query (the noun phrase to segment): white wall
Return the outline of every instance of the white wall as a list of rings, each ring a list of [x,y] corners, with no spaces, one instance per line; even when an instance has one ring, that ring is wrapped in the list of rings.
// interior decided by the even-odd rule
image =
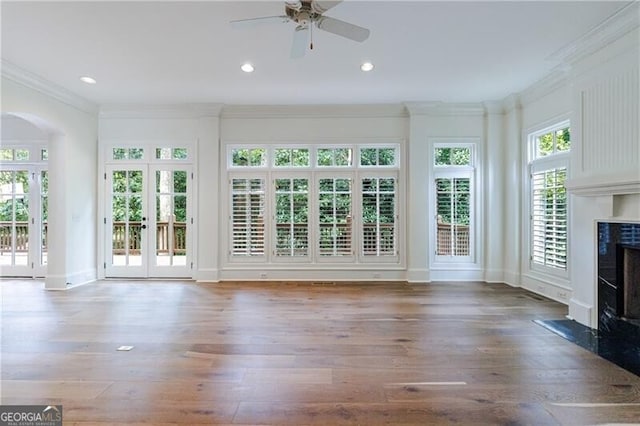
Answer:
[[[343,141],[360,141],[368,139],[401,139],[406,137],[406,114],[402,105],[387,105],[335,106],[225,106],[222,113],[221,130],[220,136],[223,144],[237,142],[277,142],[286,141],[294,142]]]
[[[33,124],[26,120],[15,116],[3,115],[1,119],[2,126],[0,127],[2,143],[42,144],[46,145],[48,138],[47,133]]]
[[[47,288],[56,289],[66,288],[68,284],[78,284],[94,280],[96,276],[96,220],[97,136],[97,116],[92,110],[76,106],[69,102],[64,102],[57,97],[19,83],[3,74],[2,81],[2,113],[20,116],[39,127],[48,135],[50,193],[49,230],[49,264],[46,282]]]
[[[477,256],[473,264],[444,266],[440,265],[434,270],[432,250],[429,243],[433,236],[434,222],[429,190],[431,186],[434,143],[442,142],[447,140],[456,141],[465,140],[477,143],[477,171],[483,171],[485,135],[485,108],[478,104],[469,104],[451,105],[436,103],[411,103],[406,105],[410,113],[409,139],[407,148],[408,162],[408,189],[409,197],[407,205],[408,225],[408,257],[407,280],[411,282],[425,282],[445,280],[484,280],[482,252],[482,245],[478,245],[476,252]],[[475,207],[478,214],[476,222],[482,230],[484,198],[482,172],[477,172],[475,178],[477,192]],[[482,233],[477,235],[476,243],[480,244]],[[498,142],[502,139],[500,135],[496,135]]]
[[[521,259],[523,224],[522,206],[523,190],[522,154],[525,150],[522,141],[522,110],[517,97],[511,97],[505,105],[504,126],[504,137],[503,172],[504,184],[503,189],[505,195],[503,199],[504,221],[502,245],[504,280],[507,284],[517,287],[521,285]]]

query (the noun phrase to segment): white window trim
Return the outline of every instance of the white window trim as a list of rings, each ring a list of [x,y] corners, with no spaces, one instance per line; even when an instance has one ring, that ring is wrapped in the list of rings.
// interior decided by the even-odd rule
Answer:
[[[429,225],[429,248],[430,270],[448,270],[452,268],[468,270],[477,270],[481,261],[477,248],[478,241],[480,241],[482,217],[480,209],[480,200],[479,196],[482,183],[477,171],[480,155],[480,139],[473,137],[468,138],[438,138],[431,141],[429,161],[431,171],[427,184],[429,207],[427,212]],[[447,178],[454,177],[469,177],[471,189],[470,208],[470,215],[469,256],[447,256],[437,255],[437,224],[435,180],[441,177]],[[435,148],[470,148],[470,165],[435,165]]]
[[[314,168],[315,160],[316,156],[314,147],[311,145],[306,145],[302,144],[298,145],[284,144],[274,144],[268,148],[269,153],[268,155],[271,161],[270,166],[273,171],[288,171],[292,172],[301,171],[309,171]],[[275,164],[276,156],[276,149],[285,149],[289,150],[298,149],[307,149],[309,152],[309,165],[305,166],[278,166]]]
[[[221,234],[226,241],[221,242],[227,254],[223,256],[222,268],[233,272],[245,264],[249,269],[264,268],[278,268],[287,265],[292,268],[304,267],[309,268],[352,269],[357,270],[365,268],[396,270],[402,268],[406,260],[402,254],[405,240],[404,235],[406,231],[403,214],[398,211],[405,199],[405,195],[399,166],[403,153],[400,142],[387,142],[363,140],[362,142],[321,142],[316,143],[288,141],[251,142],[245,143],[237,141],[223,143],[225,155],[221,162],[226,171],[222,186],[224,197],[223,213],[226,217]],[[265,176],[267,192],[265,210],[265,217],[270,218],[265,230],[266,236],[265,256],[258,259],[231,256],[231,242],[230,227],[231,203],[229,183],[232,178],[247,178],[251,176],[256,177]],[[363,256],[361,252],[360,220],[361,208],[361,180],[363,176],[374,177],[394,177],[396,181],[396,246],[397,252],[396,256]],[[309,257],[296,258],[275,256],[275,205],[274,179],[291,176],[309,177],[310,224],[309,241]],[[352,179],[352,239],[351,256],[319,256],[318,187],[318,179],[324,177],[344,177]],[[396,153],[396,166],[359,166],[360,147],[367,148],[393,148]],[[310,153],[310,167],[279,167],[274,165],[274,155],[277,148],[289,149],[308,148]],[[240,148],[264,148],[268,159],[265,167],[231,166],[233,150]],[[353,160],[351,166],[317,166],[317,149],[348,148],[352,150]]]
[[[264,170],[269,170],[272,166],[273,153],[270,146],[262,144],[232,144],[227,146],[226,165],[228,171],[236,170],[239,171]],[[264,165],[254,166],[249,165],[247,166],[237,166],[233,164],[233,151],[238,149],[265,149],[265,158]]]
[[[137,164],[144,163],[152,164],[156,163],[167,164],[194,164],[196,156],[196,143],[193,141],[177,140],[126,140],[122,141],[106,141],[102,142],[102,164]],[[155,159],[155,153],[157,148],[183,148],[187,150],[187,159]],[[128,149],[135,148],[139,148],[143,149],[143,157],[139,159],[113,159],[113,148],[124,148]]]
[[[435,142],[432,147],[431,152],[431,164],[433,164],[434,170],[443,169],[466,169],[475,170],[476,166],[477,158],[476,159],[477,153],[477,143],[473,142],[455,142]],[[468,148],[470,151],[470,165],[435,165],[435,150],[439,148]]]
[[[358,147],[352,144],[346,144],[342,145],[338,144],[319,144],[313,147],[313,157],[312,168],[319,171],[324,171],[332,169],[339,170],[353,170],[356,168],[359,161],[358,155],[359,151]],[[317,164],[318,158],[318,151],[321,149],[351,149],[352,160],[350,165],[335,165],[326,166]]]
[[[265,222],[264,233],[264,254],[253,256],[234,256],[232,250],[233,237],[232,218],[233,213],[232,190],[231,183],[233,179],[260,179],[264,180],[265,193],[264,208],[264,217],[267,218],[272,216],[271,202],[268,187],[270,184],[269,176],[265,172],[261,172],[252,168],[248,168],[255,170],[252,172],[245,172],[239,173],[229,172],[228,177],[225,195],[227,208],[226,213],[227,220],[225,221],[227,225],[226,233],[227,235],[227,258],[230,264],[247,263],[264,263],[270,261],[271,255],[270,256],[271,226]]]
[[[360,240],[358,231],[360,221],[358,220],[359,210],[357,203],[359,199],[357,192],[359,186],[357,180],[357,175],[351,171],[342,170],[342,173],[338,172],[326,172],[325,170],[315,173],[315,178],[313,184],[316,189],[313,193],[314,203],[314,239],[313,241],[315,253],[314,259],[316,263],[353,263],[356,259],[356,253]],[[320,255],[320,250],[319,246],[320,238],[319,205],[318,201],[319,189],[319,180],[328,178],[335,179],[351,179],[351,255],[338,256]]]
[[[27,150],[29,153],[29,160],[6,160],[0,159],[0,165],[34,165],[47,164],[49,160],[41,160],[41,151],[48,148],[46,141],[39,140],[34,142],[34,144],[30,145],[25,144],[23,140],[15,143],[2,141],[2,149],[10,149],[14,150],[14,157],[15,155],[15,150]]]
[[[569,154],[570,151],[561,152],[538,158],[536,158],[536,146],[535,144],[536,138],[545,134],[551,132],[565,128],[570,127],[570,119],[564,116],[558,119],[543,124],[539,127],[535,127],[531,128],[526,131],[527,145],[527,163],[530,164],[534,161],[538,161],[545,158],[554,157],[557,155]]]
[[[390,169],[399,169],[401,164],[400,159],[400,144],[391,144],[371,145],[367,145],[363,144],[358,146],[356,157],[356,164],[357,168],[364,169],[375,169],[379,170]],[[364,149],[370,149],[368,148],[383,149],[395,149],[394,164],[390,165],[361,165],[361,151]]]
[[[14,145],[5,144],[3,143],[2,148],[21,149],[29,149],[29,160],[6,160],[0,161],[0,171],[7,172],[25,172],[29,175],[28,179],[29,183],[28,196],[30,225],[29,223],[29,241],[38,241],[42,235],[38,227],[42,228],[42,201],[43,195],[42,172],[49,172],[48,160],[40,160],[40,149],[46,149],[46,145],[37,145],[30,147],[18,144]],[[22,265],[6,266],[17,276],[31,277],[33,278],[46,276],[48,263],[42,263],[42,252],[39,244],[29,244],[27,259],[29,263]],[[36,152],[38,155],[38,161],[31,160]],[[49,189],[46,194],[49,203]],[[51,204],[49,204],[49,213],[51,210]],[[47,250],[51,249],[48,245]]]
[[[269,217],[271,218],[268,225],[270,229],[271,240],[266,241],[266,250],[269,250],[270,257],[269,260],[274,263],[310,263],[315,256],[315,246],[311,243],[315,240],[314,233],[313,220],[315,208],[315,201],[313,196],[315,193],[315,184],[313,176],[311,172],[305,169],[297,168],[284,170],[280,167],[276,167],[275,171],[271,173],[269,184],[272,190],[266,189],[269,195],[267,202],[267,207],[271,213]],[[276,255],[276,243],[277,235],[275,215],[276,215],[275,188],[275,180],[285,178],[295,179],[299,178],[308,179],[308,216],[309,220],[307,224],[308,228],[308,247],[307,255],[303,256],[280,256]]]
[[[400,202],[400,193],[399,172],[386,170],[382,169],[374,173],[369,167],[368,170],[362,170],[357,177],[357,188],[359,192],[358,197],[358,205],[354,206],[357,211],[357,223],[356,234],[360,240],[357,247],[357,255],[361,263],[380,263],[383,259],[385,263],[392,262],[398,263],[400,260],[400,247],[401,223],[399,210]],[[395,255],[365,255],[362,239],[363,235],[361,232],[363,224],[362,221],[362,188],[361,181],[367,178],[375,178],[379,179],[392,178],[395,180],[394,214],[395,218],[394,231]]]
[[[432,180],[430,189],[433,193],[433,202],[432,207],[434,211],[433,243],[432,249],[433,253],[433,264],[441,263],[446,264],[456,263],[457,264],[471,264],[475,263],[476,252],[475,248],[476,240],[475,236],[476,232],[476,209],[475,196],[476,192],[475,171],[467,167],[461,168],[458,170],[452,170],[435,172]],[[470,229],[469,236],[469,255],[465,256],[441,255],[437,255],[437,212],[435,211],[436,195],[435,180],[439,178],[468,178],[470,183],[470,200],[469,207],[470,211],[469,224]]]
[[[568,288],[570,273],[570,238],[569,233],[571,228],[570,223],[571,198],[567,195],[567,262],[566,269],[556,268],[538,264],[533,262],[533,181],[532,177],[534,173],[566,167],[568,179],[570,175],[570,153],[573,148],[573,142],[570,150],[559,152],[542,157],[536,158],[536,139],[542,135],[571,126],[570,120],[566,114],[555,119],[547,121],[539,126],[530,128],[525,133],[524,139],[527,145],[525,160],[526,162],[524,183],[525,195],[522,200],[524,216],[523,221],[527,224],[523,240],[523,265],[525,265],[525,274],[544,282],[551,282]]]

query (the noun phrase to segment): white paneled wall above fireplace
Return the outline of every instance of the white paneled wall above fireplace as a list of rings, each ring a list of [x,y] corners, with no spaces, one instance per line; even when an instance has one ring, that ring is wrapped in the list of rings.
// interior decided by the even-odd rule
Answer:
[[[635,28],[590,56],[574,64],[572,72],[573,92],[574,151],[571,160],[571,177],[567,182],[567,188],[574,197],[570,217],[572,281],[573,293],[569,306],[569,316],[586,325],[597,328],[597,277],[596,273],[597,249],[596,220],[622,221],[640,221],[640,117],[640,50],[639,46],[640,34],[636,18]]]

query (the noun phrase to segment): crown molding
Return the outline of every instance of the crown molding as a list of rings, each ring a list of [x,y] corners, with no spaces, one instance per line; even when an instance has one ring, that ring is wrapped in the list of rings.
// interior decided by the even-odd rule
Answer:
[[[503,109],[505,114],[510,112],[516,110],[520,109],[522,107],[522,103],[521,98],[519,94],[511,94],[502,100]]]
[[[209,117],[219,117],[221,113],[223,105],[215,103],[200,103],[196,104],[118,104],[104,105],[100,107],[99,118],[126,118],[159,119],[193,119]]]
[[[444,116],[461,116],[468,115],[472,116],[483,115],[485,114],[485,106],[481,103],[456,103],[434,102],[406,102],[405,104],[410,116],[419,115]]]
[[[500,100],[487,101],[483,102],[485,109],[487,114],[507,114],[514,110],[522,108],[521,103],[520,95],[514,93]]]
[[[1,73],[2,77],[55,99],[88,114],[96,115],[98,111],[97,105],[78,95],[39,76],[2,59],[1,64]]]
[[[573,42],[551,54],[547,59],[551,61],[564,63],[566,65],[572,65],[602,48],[610,44],[624,35],[640,26],[640,4],[636,1],[631,1],[604,21]]]
[[[487,114],[495,115],[494,114],[500,115],[505,113],[506,112],[505,103],[504,101],[486,101],[482,103],[485,109],[486,113]]]
[[[537,81],[527,88],[518,94],[519,102],[522,104],[530,103],[543,97],[563,87],[567,87],[569,83],[569,68],[563,65],[562,65],[555,68],[543,78]]]
[[[222,117],[225,118],[400,118],[407,117],[407,112],[404,105],[400,104],[374,104],[370,105],[225,105],[222,110]]]

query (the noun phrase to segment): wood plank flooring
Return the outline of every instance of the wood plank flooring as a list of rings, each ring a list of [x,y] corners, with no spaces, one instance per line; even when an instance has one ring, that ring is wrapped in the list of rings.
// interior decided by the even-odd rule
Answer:
[[[1,388],[0,404],[62,404],[65,425],[280,424],[291,425],[376,424],[571,425],[640,423],[640,378],[532,323],[534,319],[561,319],[567,314],[565,306],[505,285],[476,283],[349,283],[330,285],[261,282],[206,284],[166,281],[104,281],[63,292],[42,291],[42,282],[2,280]],[[115,350],[122,344],[135,346],[130,352]]]

